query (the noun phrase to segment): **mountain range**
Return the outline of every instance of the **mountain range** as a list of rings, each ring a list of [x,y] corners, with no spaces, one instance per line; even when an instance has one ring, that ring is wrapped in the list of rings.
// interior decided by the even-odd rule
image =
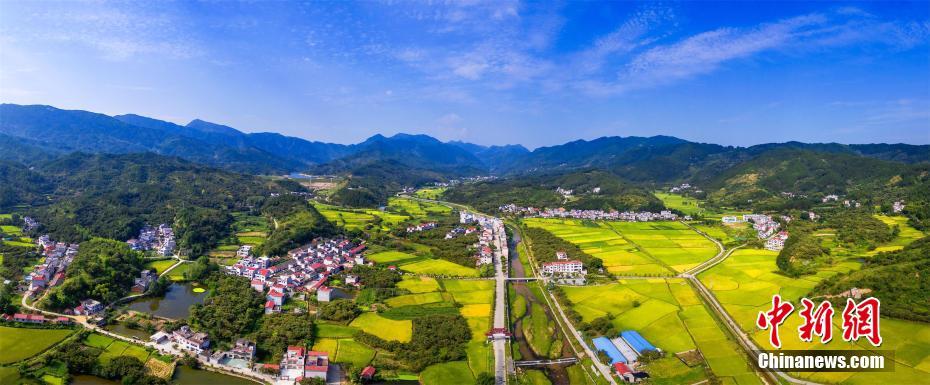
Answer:
[[[635,137],[604,137],[592,140],[578,140],[559,145],[539,148],[531,151],[520,145],[486,146],[457,141],[443,142],[426,135],[397,134],[390,137],[375,135],[360,143],[347,145],[313,141],[271,133],[245,133],[231,127],[196,119],[184,126],[162,120],[131,114],[111,116],[80,110],[65,110],[43,105],[1,104],[0,109],[0,147],[2,159],[28,163],[59,154],[75,152],[116,154],[146,152],[178,157],[195,162],[234,171],[259,174],[281,174],[295,171],[334,174],[351,174],[375,163],[388,161],[443,177],[456,177],[491,174],[508,175],[594,168],[607,170],[633,181],[667,182],[697,178],[706,179],[768,152],[784,148],[869,158],[905,163],[930,162],[930,146],[902,144],[773,143],[746,147],[737,147],[693,142],[669,136]]]

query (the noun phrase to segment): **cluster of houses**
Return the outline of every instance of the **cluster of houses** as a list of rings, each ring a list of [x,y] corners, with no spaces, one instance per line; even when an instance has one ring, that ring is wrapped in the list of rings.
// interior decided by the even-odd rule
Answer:
[[[766,239],[764,246],[767,250],[778,251],[782,250],[789,235],[787,231],[779,231],[780,224],[769,215],[759,214],[746,214],[741,217],[733,216],[725,216],[721,219],[724,224],[730,224],[751,222],[754,230],[756,230],[758,239]],[[808,216],[810,220],[816,220],[817,216],[814,212],[808,212]],[[782,220],[789,221],[792,219],[787,216],[782,216]]]
[[[92,299],[83,299],[78,306],[73,309],[69,309],[65,310],[65,314],[82,315],[89,316],[97,314],[104,310],[103,304],[96,300]]]
[[[288,346],[280,363],[276,368],[272,365],[265,365],[266,368],[277,369],[279,380],[291,380],[298,382],[306,378],[318,378],[326,380],[329,367],[329,357],[327,352],[307,350],[301,346]]]
[[[42,235],[36,241],[37,244],[45,258],[43,262],[35,266],[32,272],[25,277],[26,282],[30,291],[36,291],[59,285],[65,279],[66,269],[73,261],[78,252],[79,245],[52,241],[48,235]]]
[[[493,263],[493,250],[491,246],[493,239],[493,230],[495,226],[503,226],[497,218],[476,215],[465,211],[460,211],[460,222],[464,224],[477,224],[480,229],[476,229],[479,233],[478,241],[474,246],[477,251],[475,257],[476,266],[479,266]]]
[[[39,222],[35,220],[35,219],[28,216],[24,216],[26,217],[23,217],[24,225],[23,230],[28,232],[37,229],[39,226]]]
[[[423,222],[416,225],[409,226],[405,229],[407,233],[419,232],[433,229],[437,227],[437,222]]]
[[[580,285],[585,285],[587,272],[585,269],[582,262],[577,260],[570,260],[566,252],[559,250],[556,254],[556,261],[543,263],[542,268],[542,273],[561,284]]]
[[[150,288],[152,284],[156,282],[158,278],[158,274],[154,271],[150,270],[144,270],[140,273],[140,277],[134,279],[134,284],[131,289],[131,292],[138,294],[145,293]]]
[[[680,193],[688,191],[692,191],[696,193],[700,193],[703,191],[694,186],[693,186],[688,183],[683,183],[678,186],[671,187],[669,190],[670,193]]]
[[[157,228],[147,225],[142,228],[138,237],[128,240],[127,243],[133,250],[142,251],[155,250],[159,255],[168,256],[172,255],[176,246],[176,242],[173,229],[166,224],[161,224]]]
[[[596,349],[604,352],[610,360],[610,364],[619,378],[630,383],[638,382],[649,377],[648,373],[638,370],[639,364],[639,357],[649,351],[659,351],[637,332],[632,330],[622,331],[616,338],[609,338],[604,336],[593,339],[593,343]]]
[[[366,246],[353,243],[344,237],[328,239],[316,239],[309,244],[290,250],[285,258],[276,258],[244,256],[231,266],[225,267],[228,274],[249,278],[252,288],[266,294],[265,312],[270,313],[279,312],[287,299],[299,293],[316,293],[318,301],[330,301],[332,289],[325,286],[327,279],[331,276],[345,270],[349,270],[356,265],[367,264],[363,255]],[[356,276],[348,275],[345,283],[358,286],[362,284]]]
[[[456,238],[463,235],[467,235],[475,232],[478,229],[474,226],[464,227],[459,226],[452,229],[445,235],[445,239],[451,239]]]
[[[665,210],[658,212],[639,212],[627,211],[621,212],[614,210],[607,211],[601,210],[586,210],[557,208],[553,209],[549,208],[542,209],[531,207],[522,207],[511,204],[498,207],[501,212],[521,215],[525,217],[558,218],[567,218],[597,220],[628,221],[632,222],[665,221],[671,221],[678,220],[679,216],[671,211]],[[685,220],[692,220],[691,215],[682,217]]]
[[[892,207],[894,213],[900,213],[903,211],[905,207],[904,202],[900,201],[894,201]]]
[[[6,314],[0,314],[0,320],[8,322],[33,323],[34,324],[58,324],[69,325],[73,323],[73,322],[70,318],[61,316],[52,318],[46,318],[45,316],[37,314],[16,313],[12,315]]]

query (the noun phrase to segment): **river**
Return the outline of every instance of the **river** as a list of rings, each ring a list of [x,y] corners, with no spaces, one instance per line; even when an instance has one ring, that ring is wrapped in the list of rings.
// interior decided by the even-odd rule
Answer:
[[[540,359],[527,342],[523,332],[523,321],[529,317],[534,306],[542,306],[549,321],[555,324],[555,332],[552,338],[562,339],[561,357],[573,357],[569,341],[565,340],[564,336],[546,303],[540,302],[527,285],[527,283],[519,282],[511,282],[515,292],[526,299],[527,308],[524,317],[515,321],[512,328],[513,338],[517,343],[518,349],[522,360],[533,360]],[[510,277],[519,278],[527,277],[524,266],[520,261],[519,254],[516,247],[521,240],[517,232],[512,232],[512,241],[510,245]],[[566,369],[567,365],[550,365],[545,367],[539,367],[554,385],[570,385],[569,377]]]

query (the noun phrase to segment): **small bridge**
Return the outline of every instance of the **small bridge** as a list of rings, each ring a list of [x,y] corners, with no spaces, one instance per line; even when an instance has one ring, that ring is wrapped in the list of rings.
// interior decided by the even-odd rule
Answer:
[[[564,364],[577,363],[578,359],[574,357],[565,358],[550,360],[542,360],[520,361],[514,361],[514,366],[519,367],[538,366],[542,366]]]

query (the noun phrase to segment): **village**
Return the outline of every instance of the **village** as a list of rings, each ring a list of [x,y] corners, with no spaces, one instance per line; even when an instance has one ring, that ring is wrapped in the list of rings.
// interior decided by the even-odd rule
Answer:
[[[592,220],[641,222],[658,221],[672,221],[681,219],[688,220],[692,219],[690,215],[680,216],[668,210],[663,210],[659,212],[639,212],[627,211],[621,212],[614,210],[607,211],[601,210],[588,210],[557,208],[541,208],[516,206],[515,204],[509,204],[498,207],[499,212],[519,215],[525,217],[552,218],[566,218]]]

